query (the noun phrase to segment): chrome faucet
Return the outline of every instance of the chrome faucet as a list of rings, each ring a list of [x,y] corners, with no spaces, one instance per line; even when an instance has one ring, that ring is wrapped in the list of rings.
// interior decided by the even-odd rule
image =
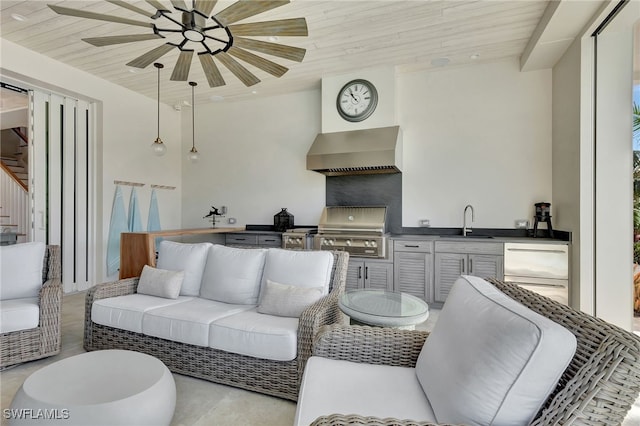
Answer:
[[[473,206],[469,204],[470,205],[466,205],[464,210],[463,217],[463,236],[467,236],[467,234],[472,232],[472,229],[468,229],[466,220],[467,214],[467,209],[471,208],[471,222],[475,221],[474,220],[474,213]]]

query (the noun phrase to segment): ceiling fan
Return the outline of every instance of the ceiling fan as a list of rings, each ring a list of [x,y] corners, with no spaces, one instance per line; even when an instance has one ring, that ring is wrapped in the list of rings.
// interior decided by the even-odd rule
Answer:
[[[308,36],[308,31],[305,18],[298,18],[235,24],[242,20],[289,3],[289,0],[240,0],[211,16],[218,0],[192,0],[190,8],[184,0],[171,0],[172,10],[156,0],[144,0],[156,10],[149,12],[126,1],[106,0],[111,3],[151,19],[156,22],[148,22],[49,4],[49,8],[59,14],[149,28],[151,33],[84,38],[82,40],[95,46],[104,46],[178,36],[178,42],[166,42],[130,61],[126,65],[139,68],[145,68],[174,49],[179,49],[179,55],[170,79],[174,81],[187,81],[194,52],[198,57],[210,87],[218,87],[226,84],[214,58],[247,86],[257,84],[261,80],[241,64],[236,58],[254,66],[276,77],[280,77],[287,72],[288,68],[250,52],[248,50],[299,62],[303,60],[306,50],[301,48],[249,38],[253,36]]]

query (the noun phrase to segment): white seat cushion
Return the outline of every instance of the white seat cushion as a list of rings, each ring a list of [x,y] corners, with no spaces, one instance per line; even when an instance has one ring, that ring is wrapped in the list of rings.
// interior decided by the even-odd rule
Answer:
[[[332,253],[325,251],[300,251],[271,248],[267,253],[262,283],[262,292],[266,286],[266,281],[270,280],[281,284],[308,288],[323,287],[323,295],[328,294],[329,286],[334,258]]]
[[[256,305],[258,301],[261,280],[266,257],[267,249],[248,249],[228,247],[220,245],[214,245],[210,248],[203,275],[200,296],[208,299],[235,304],[241,304]]]
[[[300,389],[294,426],[306,426],[321,415],[340,414],[354,414],[384,418],[394,418],[436,422],[436,418],[412,368],[356,363],[313,356],[309,359],[306,365]]]
[[[164,240],[160,244],[158,254],[157,268],[174,271],[184,271],[184,277],[180,291],[180,296],[199,296],[202,277],[211,243],[180,243]]]
[[[478,277],[462,276],[454,284],[432,332],[427,339],[416,364],[417,376],[431,404],[439,423],[504,426],[525,425],[530,423],[554,388],[575,353],[576,339],[567,329],[527,308],[504,294],[491,284]]]
[[[297,338],[298,318],[281,317],[261,314],[253,309],[214,321],[210,327],[209,346],[213,348],[249,356],[280,361],[289,361],[296,358],[297,350]]]
[[[213,320],[254,308],[250,305],[235,305],[199,298],[195,298],[186,302],[148,310],[143,314],[142,332],[147,335],[184,343],[207,347],[209,342],[209,326]]]
[[[147,295],[139,294],[132,294],[128,295],[120,296],[96,300],[92,305],[91,320],[98,324],[126,330],[139,333],[142,333],[143,313],[149,310],[166,306],[185,302],[194,299],[191,297],[180,296],[176,299],[170,299]]]
[[[43,266],[45,250],[45,244],[41,242],[30,242],[12,245],[0,246],[0,300],[15,299],[38,297],[41,288],[43,283]]]
[[[4,300],[0,301],[0,333],[7,333],[15,331],[31,329],[37,327],[39,323],[39,312],[38,297],[27,298]]]

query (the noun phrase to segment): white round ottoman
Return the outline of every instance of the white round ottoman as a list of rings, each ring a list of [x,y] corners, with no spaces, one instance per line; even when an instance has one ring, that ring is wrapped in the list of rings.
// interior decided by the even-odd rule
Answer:
[[[105,350],[81,354],[58,361],[35,372],[27,378],[15,396],[11,405],[9,424],[103,425],[169,425],[174,414],[176,399],[176,390],[173,376],[166,366],[158,359],[148,355],[132,351],[120,350]]]

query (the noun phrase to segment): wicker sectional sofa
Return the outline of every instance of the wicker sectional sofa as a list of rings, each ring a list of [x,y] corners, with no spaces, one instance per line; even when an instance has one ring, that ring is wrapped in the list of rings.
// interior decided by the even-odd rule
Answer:
[[[202,243],[208,246],[208,255],[201,278],[202,286],[195,295],[193,287],[183,295],[188,280],[194,278],[192,257],[183,257],[184,281],[179,297],[171,299],[140,293],[141,287],[148,288],[144,270],[142,276],[98,285],[89,290],[86,295],[84,345],[86,350],[123,349],[139,351],[159,358],[173,372],[296,401],[298,396],[299,385],[306,361],[311,356],[311,341],[321,326],[341,322],[343,318],[336,301],[344,290],[349,254],[341,252],[300,252],[278,249],[249,249],[233,248]],[[307,279],[315,279],[307,274],[309,267],[299,267],[307,262],[326,261],[327,255],[330,260],[321,270],[328,264],[326,294],[303,310],[296,319],[291,313],[270,313],[265,308],[267,293],[267,286],[274,279],[287,288]],[[229,282],[247,290],[246,270],[237,262],[244,256],[254,257],[264,255],[265,259],[258,271],[258,293],[239,295],[220,288],[216,282],[231,277]],[[158,269],[180,271],[181,254],[162,252],[169,244],[180,250],[203,246],[162,241],[159,248]]]

